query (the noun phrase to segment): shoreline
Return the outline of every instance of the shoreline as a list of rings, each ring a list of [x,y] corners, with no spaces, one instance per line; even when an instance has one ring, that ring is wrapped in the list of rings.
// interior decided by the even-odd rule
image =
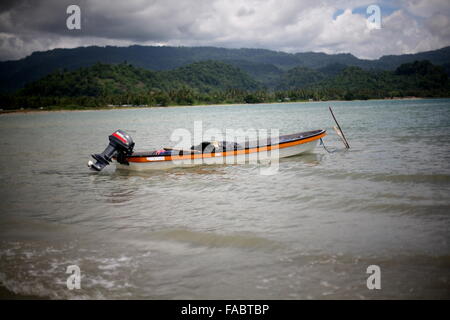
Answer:
[[[31,114],[42,113],[65,112],[86,112],[99,111],[122,110],[133,110],[142,109],[165,108],[190,107],[203,107],[226,106],[258,105],[271,104],[284,104],[305,103],[342,102],[365,101],[375,101],[398,100],[414,100],[437,99],[446,99],[450,98],[450,97],[444,98],[430,98],[416,97],[406,97],[402,98],[398,97],[392,98],[375,99],[357,100],[334,100],[312,101],[305,101],[307,100],[297,101],[269,102],[263,103],[236,103],[210,104],[186,105],[151,106],[137,106],[115,107],[101,107],[97,108],[75,109],[24,109],[0,110],[0,115],[13,114]]]

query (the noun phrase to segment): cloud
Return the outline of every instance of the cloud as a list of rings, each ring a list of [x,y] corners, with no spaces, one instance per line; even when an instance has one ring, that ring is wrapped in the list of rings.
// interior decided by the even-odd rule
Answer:
[[[436,0],[411,0],[405,2],[405,9],[410,13],[416,16],[427,18],[432,18],[436,14],[445,14],[448,16],[450,13],[450,4],[448,1]]]
[[[450,44],[450,2],[445,0],[379,1],[383,12],[390,12],[382,17],[382,30],[371,30],[367,28],[365,14],[353,9],[367,7],[373,1],[291,0],[155,0],[151,1],[137,0],[120,1],[104,0],[51,0],[43,1],[21,0],[11,1],[3,0],[0,5],[0,60],[21,58],[37,50],[45,50],[61,47],[73,47],[89,45],[128,45],[132,44],[196,46],[200,45],[230,47],[254,47],[293,52],[318,51],[329,53],[349,52],[361,58],[377,58],[382,55],[408,53],[439,48]],[[66,25],[66,9],[71,3],[81,6],[82,20],[82,30],[67,30]],[[383,6],[389,7],[389,11],[383,11]]]

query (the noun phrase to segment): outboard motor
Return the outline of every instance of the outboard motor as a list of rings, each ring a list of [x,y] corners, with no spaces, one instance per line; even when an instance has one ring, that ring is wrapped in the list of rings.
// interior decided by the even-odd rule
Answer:
[[[88,163],[88,167],[96,171],[100,171],[111,162],[112,158],[116,157],[119,163],[126,163],[125,156],[131,155],[135,144],[130,136],[125,132],[121,130],[118,130],[109,136],[109,144],[103,152],[99,154],[93,154],[92,156],[96,161],[96,163],[89,161]]]

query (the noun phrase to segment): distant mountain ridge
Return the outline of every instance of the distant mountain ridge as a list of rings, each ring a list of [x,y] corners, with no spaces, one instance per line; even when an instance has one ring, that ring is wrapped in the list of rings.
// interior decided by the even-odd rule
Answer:
[[[238,68],[216,61],[203,61],[180,67],[172,70],[162,71],[152,71],[139,68],[127,63],[115,64],[104,64],[98,63],[89,67],[83,67],[72,71],[60,72],[56,71],[34,82],[28,84],[21,90],[21,94],[28,96],[65,96],[69,97],[86,96],[111,96],[132,94],[139,95],[145,95],[152,91],[169,91],[186,89],[198,91],[202,93],[209,93],[215,91],[223,91],[231,89],[237,89],[249,91],[253,91],[261,88],[260,84]]]
[[[17,92],[21,97],[99,97],[107,100],[108,97],[128,96],[132,95],[141,97],[163,92],[167,93],[181,91],[212,96],[221,92],[236,91],[251,93],[269,91],[240,68],[218,61],[209,60],[194,63],[176,68],[172,70],[152,71],[137,67],[127,63],[115,64],[106,64],[98,63],[89,67],[84,67],[71,71],[56,71],[38,80],[28,84]],[[339,93],[335,98],[340,99],[358,94],[360,98],[381,97],[404,95],[435,96],[447,96],[450,92],[448,77],[442,66],[436,66],[425,60],[400,65],[395,71],[375,70],[365,70],[359,67],[334,64],[328,67],[319,69],[313,69],[302,67],[295,67],[280,75],[274,88],[275,92],[310,90],[322,91],[331,90]],[[331,96],[328,91],[323,97]]]
[[[159,47],[134,45],[129,47],[100,47],[94,46],[69,49],[56,49],[43,52],[36,52],[25,58],[15,61],[8,61],[0,62],[0,91],[13,91],[23,87],[28,83],[35,81],[57,70],[75,70],[82,67],[89,67],[96,63],[115,64],[126,62],[135,66],[149,70],[170,70],[196,62],[208,60],[221,61],[239,68],[247,73],[266,87],[273,87],[277,85],[277,79],[289,70],[298,67],[313,69],[328,69],[330,65],[355,66],[365,69],[393,70],[401,64],[421,60],[428,60],[434,64],[443,66],[446,71],[450,70],[450,47],[414,54],[384,56],[377,60],[368,60],[360,59],[350,54],[330,54],[311,52],[298,53],[294,54],[263,49],[230,49],[211,47]]]
[[[11,110],[23,108],[34,109],[80,109],[130,105],[151,106],[239,103],[259,103],[291,101],[309,101],[371,99],[379,99],[401,97],[420,97],[435,98],[450,97],[450,81],[444,67],[435,65],[426,60],[403,64],[393,71],[371,69],[365,70],[356,66],[346,66],[336,62],[318,70],[299,66],[278,74],[267,64],[265,71],[274,73],[274,88],[268,88],[245,72],[241,68],[251,68],[254,64],[247,62],[240,62],[240,68],[220,61],[208,60],[193,63],[170,70],[151,71],[128,63],[110,64],[97,63],[88,67],[82,67],[71,71],[57,70],[39,79],[12,93],[0,94],[0,109]]]

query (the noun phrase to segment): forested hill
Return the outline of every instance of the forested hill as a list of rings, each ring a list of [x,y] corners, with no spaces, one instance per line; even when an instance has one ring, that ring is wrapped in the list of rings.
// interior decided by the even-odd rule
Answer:
[[[113,105],[141,105],[152,106],[230,103],[251,103],[312,100],[343,100],[403,97],[407,96],[426,97],[450,97],[450,82],[447,74],[442,66],[436,66],[425,60],[400,65],[395,71],[365,70],[359,67],[336,64],[316,70],[303,67],[296,67],[274,78],[276,90],[266,88],[239,68],[221,62],[213,61],[198,62],[167,71],[151,71],[136,67],[128,63],[114,64],[96,64],[90,67],[83,67],[73,71],[59,70],[27,85],[13,94],[0,94],[0,108],[5,109],[34,108],[54,109],[63,108],[92,108]]]
[[[216,61],[207,61],[195,63],[168,71],[151,71],[135,67],[127,63],[115,64],[117,65],[99,63],[89,67],[80,68],[74,71],[57,71],[50,74],[37,81],[31,83],[21,90],[21,95],[28,96],[55,96],[59,97],[96,96],[104,97],[127,94],[131,95],[146,94],[150,91],[166,91],[185,89],[194,89],[201,93],[208,93],[214,91],[222,91],[230,89],[238,89],[252,91],[262,88],[260,84],[238,68]]]
[[[375,70],[367,71],[357,67],[347,67],[335,76],[326,78],[309,86],[318,90],[325,88],[337,92],[345,92],[344,96],[335,98],[346,100],[408,96],[425,97],[450,97],[450,82],[447,74],[442,66],[436,66],[425,60],[400,65],[395,71],[385,71]]]
[[[89,67],[99,62],[106,64],[117,64],[125,61],[133,66],[155,71],[162,70],[170,70],[196,62],[208,60],[222,61],[228,64],[238,67],[266,86],[271,87],[275,86],[275,79],[282,73],[296,67],[319,69],[332,65],[355,66],[365,69],[393,70],[401,64],[421,60],[428,60],[434,64],[444,66],[450,73],[450,46],[442,49],[414,54],[391,56],[384,56],[377,60],[368,60],[360,59],[350,54],[331,54],[308,52],[293,54],[262,49],[230,49],[211,47],[160,47],[144,46],[114,47],[110,46],[104,47],[91,46],[71,49],[58,49],[42,52],[36,52],[25,58],[15,61],[0,62],[0,91],[14,91],[59,69],[75,70],[81,67]]]

